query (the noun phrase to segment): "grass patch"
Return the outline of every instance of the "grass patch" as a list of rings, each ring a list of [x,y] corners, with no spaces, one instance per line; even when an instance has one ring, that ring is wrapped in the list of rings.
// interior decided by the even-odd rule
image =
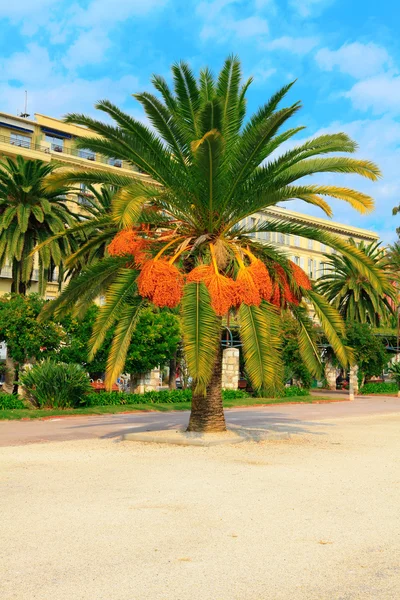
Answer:
[[[74,409],[20,409],[0,410],[0,420],[38,419],[61,416],[76,415],[92,415],[115,414],[127,412],[144,411],[153,411],[164,412],[182,410],[190,410],[191,402],[176,402],[178,403],[155,404],[151,403],[118,405],[94,406]],[[280,404],[297,402],[302,403],[310,403],[322,401],[332,401],[332,397],[322,396],[293,396],[295,397],[272,398],[254,398],[226,399],[224,402],[224,407],[229,408],[270,404]]]

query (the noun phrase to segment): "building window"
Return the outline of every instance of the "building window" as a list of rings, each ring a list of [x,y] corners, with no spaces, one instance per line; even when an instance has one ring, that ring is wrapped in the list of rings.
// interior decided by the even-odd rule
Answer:
[[[300,237],[297,235],[295,235],[294,238],[294,246],[299,247],[300,247]]]
[[[282,233],[278,233],[278,243],[283,244],[285,244],[285,235]]]
[[[296,256],[293,257],[293,261],[296,265],[300,266],[300,257]]]
[[[78,203],[81,205],[86,206],[91,205],[91,203],[88,198],[89,194],[90,195],[87,191],[87,187],[85,183],[80,183],[80,193],[78,197]]]
[[[249,220],[249,229],[255,229],[257,225],[257,219],[253,217],[250,217]],[[250,237],[255,238],[256,236],[256,232],[254,231],[250,233],[249,234]]]
[[[114,158],[110,158],[109,157],[108,162],[109,165],[121,168],[122,166],[122,160],[120,159]]]
[[[84,158],[88,160],[95,161],[96,156],[95,153],[90,150],[86,149],[79,149],[78,152],[78,156],[82,158]]]
[[[15,133],[11,133],[10,136],[10,144],[21,147],[30,148],[31,146],[31,138],[28,136],[23,135]]]
[[[57,152],[63,152],[63,148],[64,140],[63,138],[58,138],[58,137],[46,134],[45,139],[46,142],[50,143],[50,147],[52,151]]]
[[[309,239],[308,242],[308,249],[313,250],[314,246],[314,241],[311,239]]]
[[[309,258],[308,261],[308,276],[312,279],[314,278],[313,265],[313,260]]]
[[[321,252],[326,252],[327,248],[325,244],[321,242],[320,246]]]

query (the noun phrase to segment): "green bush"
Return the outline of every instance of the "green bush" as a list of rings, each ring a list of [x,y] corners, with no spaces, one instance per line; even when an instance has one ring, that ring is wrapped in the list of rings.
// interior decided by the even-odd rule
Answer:
[[[17,396],[12,394],[0,393],[0,410],[5,410],[22,409],[26,408],[25,403]]]
[[[49,359],[35,365],[21,376],[21,382],[26,393],[27,399],[35,406],[41,408],[73,408],[79,406],[85,395],[92,390],[88,377],[80,365],[61,363],[57,363]]]
[[[167,404],[183,402],[190,402],[192,397],[192,392],[189,388],[185,390],[174,390],[152,391],[146,392],[142,394],[135,394],[119,392],[93,392],[86,395],[80,400],[80,406],[90,407],[93,406],[120,405],[145,404]],[[222,390],[224,400],[242,399],[249,397],[249,394],[243,390]]]
[[[284,392],[283,396],[286,397],[307,396],[311,395],[309,389],[305,388],[301,388],[297,386],[290,386],[284,388]]]
[[[232,400],[249,398],[251,395],[244,390],[235,389],[237,390],[229,389],[223,389],[222,392],[223,400]]]
[[[376,383],[373,382],[365,384],[360,390],[360,393],[364,395],[375,394],[395,394],[398,392],[398,388],[397,384],[393,382],[391,383]]]

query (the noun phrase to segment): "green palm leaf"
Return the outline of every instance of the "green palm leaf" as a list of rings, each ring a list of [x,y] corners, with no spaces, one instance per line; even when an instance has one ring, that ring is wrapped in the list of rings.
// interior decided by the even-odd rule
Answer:
[[[182,325],[185,353],[190,373],[194,380],[195,386],[195,394],[205,393],[206,387],[211,378],[216,353],[220,339],[221,324],[211,307],[209,294],[203,283],[189,283],[185,288],[182,306]]]
[[[253,386],[256,391],[264,397],[272,396],[277,393],[282,385],[283,368],[280,356],[280,324],[279,311],[271,305],[264,303],[260,307],[241,304],[239,311],[240,334],[242,342],[246,368]]]

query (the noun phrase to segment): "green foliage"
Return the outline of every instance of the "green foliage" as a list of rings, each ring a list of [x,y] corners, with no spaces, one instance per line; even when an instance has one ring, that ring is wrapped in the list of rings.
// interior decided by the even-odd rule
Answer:
[[[62,326],[65,333],[64,342],[60,349],[58,356],[59,360],[66,363],[72,363],[79,364],[84,367],[88,372],[96,374],[101,374],[105,372],[108,351],[111,343],[112,333],[111,331],[107,334],[103,344],[99,349],[94,358],[89,364],[88,359],[88,345],[99,309],[97,305],[93,304],[88,309],[81,320],[69,314],[59,321]]]
[[[380,290],[368,278],[361,276],[359,271],[347,256],[339,255],[325,255],[325,261],[328,266],[328,272],[319,279],[317,285],[318,290],[337,308],[345,320],[371,324],[378,327],[382,324],[388,323],[394,312],[393,308],[396,295],[395,289],[391,282],[394,277],[390,274],[391,266],[386,255],[379,242],[372,242],[366,245],[362,242],[358,245],[353,239],[348,242],[363,252],[380,270],[385,279]]]
[[[118,392],[98,392],[85,395],[80,402],[80,406],[96,406],[119,405],[150,404],[169,404],[183,402],[190,402],[192,398],[192,390],[188,389],[184,390],[175,390],[149,391],[142,394],[134,394]],[[223,400],[231,400],[249,398],[249,394],[242,390],[222,390]]]
[[[394,362],[389,366],[388,370],[391,375],[396,382],[400,391],[400,362]]]
[[[285,380],[293,378],[300,381],[303,387],[310,388],[312,383],[312,376],[305,364],[299,348],[299,324],[297,320],[292,317],[289,313],[285,313],[282,318],[282,354],[285,370]],[[310,341],[315,344],[316,339],[314,334]]]
[[[90,382],[85,372],[80,365],[53,362],[52,360],[48,359],[35,365],[21,376],[21,381],[28,400],[35,406],[39,408],[67,408],[79,406],[85,395],[91,391]]]
[[[379,382],[375,383],[371,382],[366,384],[360,388],[360,392],[362,395],[377,394],[392,394],[397,393],[398,387],[396,383],[383,382]]]
[[[135,374],[149,371],[159,365],[165,364],[173,355],[180,339],[180,332],[179,319],[171,312],[158,310],[150,307],[140,311],[136,327],[132,334],[125,364],[123,368],[124,372]],[[103,374],[106,370],[106,365],[114,332],[114,329],[109,329],[106,333],[103,342],[97,351],[93,359],[89,363],[89,341],[92,335],[95,323],[101,309],[96,305],[91,305],[82,319],[68,315],[61,320],[61,324],[65,332],[65,344],[60,348],[59,359],[64,362],[81,364],[88,371],[92,374]]]
[[[16,294],[8,294],[0,297],[0,340],[6,342],[9,355],[16,363],[22,364],[25,362],[53,355],[63,338],[63,332],[61,327],[52,321],[38,323],[37,318],[46,302],[37,294],[26,296]]]
[[[70,211],[64,198],[69,189],[59,185],[50,190],[45,184],[59,165],[38,160],[28,160],[19,155],[16,159],[4,158],[0,163],[0,268],[7,262],[12,265],[12,292],[25,293],[31,282],[34,265],[33,251],[36,247],[63,230],[74,225],[78,218],[75,211]],[[52,240],[45,248],[37,248],[40,294],[44,294],[47,281],[55,266],[62,267],[63,258],[75,249],[75,241],[62,236],[61,238]]]
[[[284,388],[284,391],[283,396],[286,397],[297,397],[310,396],[310,394],[309,389],[303,388],[301,388],[297,386],[289,386]]]
[[[172,312],[158,310],[150,307],[141,311],[137,324],[133,332],[127,355],[125,366],[125,372],[133,374],[147,372],[159,365],[165,364],[173,356],[181,337],[179,319]]]
[[[385,349],[383,342],[375,335],[372,328],[369,324],[363,323],[352,322],[346,324],[346,333],[347,343],[354,351],[355,362],[359,368],[359,372],[365,378],[381,375],[389,360],[389,356]]]
[[[250,396],[245,390],[241,390],[237,389],[238,390],[230,389],[224,389],[223,388],[222,393],[223,400],[230,400],[245,399],[250,397]]]
[[[25,409],[26,407],[25,403],[18,396],[10,394],[0,393],[0,410],[4,410]]]

